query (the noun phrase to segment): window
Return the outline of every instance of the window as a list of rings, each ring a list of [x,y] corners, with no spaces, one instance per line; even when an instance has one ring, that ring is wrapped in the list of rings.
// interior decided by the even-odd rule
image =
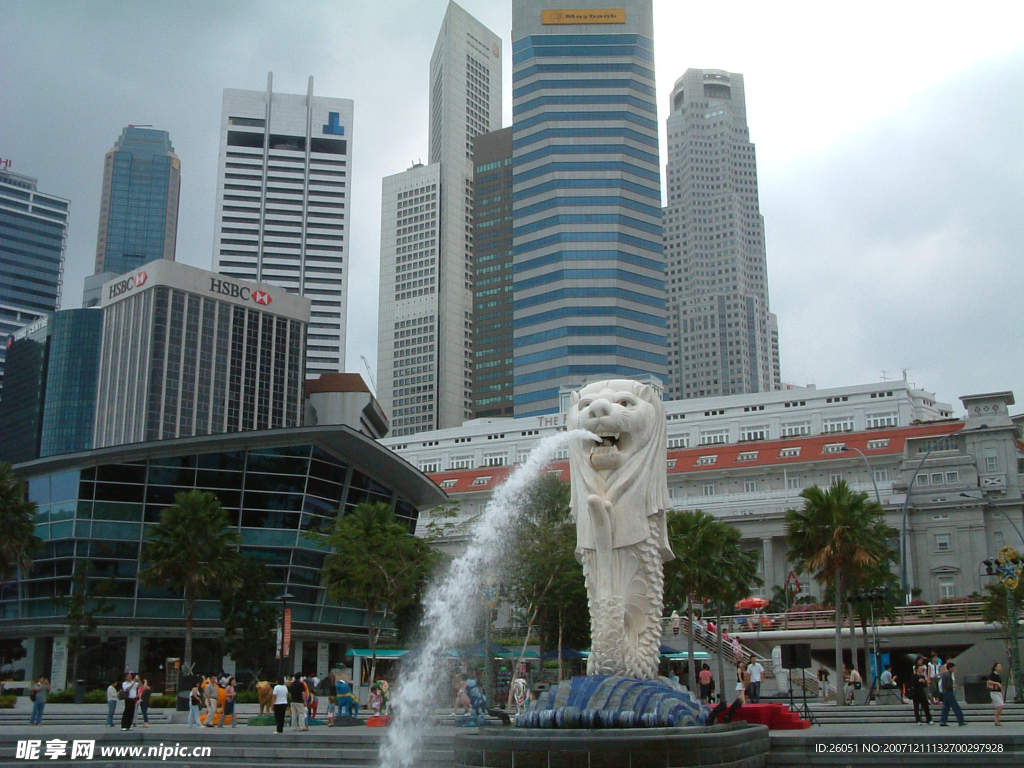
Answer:
[[[843,473],[831,473],[829,476],[829,485],[831,486],[836,484],[843,479]]]
[[[952,551],[952,535],[949,533],[937,533],[934,535],[935,549],[935,553],[948,553]]]
[[[888,481],[888,474],[887,469],[883,469],[879,470],[873,470],[873,478],[876,483],[883,483]]]
[[[800,479],[792,477],[787,477],[786,482],[786,486],[788,490],[800,490],[801,486]]]
[[[736,460],[738,462],[747,462],[756,461],[758,455],[758,451],[748,451],[739,453]]]
[[[444,480],[440,483],[440,487],[444,490],[452,489],[456,484],[458,480],[452,479]]]
[[[794,447],[784,448],[780,450],[779,457],[784,458],[796,457],[800,456],[801,448],[800,446]]]
[[[917,485],[922,486],[929,485],[929,475],[926,473],[922,474],[919,474],[916,481]]]
[[[703,485],[703,496],[715,496],[715,483],[707,483]]]
[[[823,419],[822,426],[822,431],[827,434],[853,431],[854,427],[853,418],[850,416]]]
[[[957,471],[951,471],[946,473],[945,478],[947,484],[954,484],[959,482],[958,473]]]
[[[716,430],[714,431],[702,431],[700,435],[700,445],[709,445],[724,444],[728,443],[728,430]]]
[[[822,451],[823,454],[829,454],[838,453],[842,452],[845,447],[845,443],[835,443],[831,444],[827,444],[823,446]]]
[[[457,456],[452,459],[452,469],[470,469],[474,468],[474,458],[471,456]]]
[[[984,448],[985,469],[986,473],[997,473],[999,470],[999,465],[997,453],[995,448]]]
[[[426,474],[436,473],[440,471],[440,462],[436,460],[432,460],[421,463],[420,467],[420,471]]]
[[[555,460],[567,460],[569,457],[569,448],[563,448],[558,451],[555,456]]]
[[[899,420],[898,413],[894,412],[880,414],[867,414],[866,425],[868,429],[887,427],[895,427],[899,426]]]
[[[742,427],[740,431],[740,441],[767,440],[769,436],[769,428],[766,426],[754,426],[752,427]]]
[[[883,439],[869,440],[867,444],[867,450],[876,450],[883,449],[889,447],[890,442],[888,438]]]
[[[716,463],[717,459],[717,455],[710,455],[708,456],[702,456],[698,458],[696,464],[699,466],[712,465]]]
[[[689,436],[669,437],[667,444],[668,449],[674,449],[689,448]]]
[[[517,449],[517,456],[516,460],[517,464],[521,464],[527,461],[531,451],[528,449]]]
[[[934,485],[942,484],[944,479],[943,473],[931,473],[931,484]]]
[[[939,599],[948,599],[956,597],[955,596],[954,578],[949,576],[939,577]]]
[[[471,484],[471,486],[485,486],[491,481],[492,477],[490,476],[482,476],[475,478]]]
[[[667,462],[667,469],[671,469],[675,468],[677,460],[675,459],[668,459]]]
[[[507,458],[505,454],[493,454],[484,456],[483,461],[483,466],[488,467],[495,467],[504,466]]]
[[[744,493],[752,493],[757,491],[757,480],[745,480],[744,483]]]
[[[810,435],[811,430],[811,426],[810,422],[797,422],[795,423],[783,424],[781,428],[781,436],[786,437],[803,436]]]

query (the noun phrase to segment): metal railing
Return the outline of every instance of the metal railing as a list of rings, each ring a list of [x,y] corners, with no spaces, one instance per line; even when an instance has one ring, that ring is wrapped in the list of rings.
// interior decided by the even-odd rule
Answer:
[[[832,628],[835,623],[835,609],[813,611],[796,611],[766,614],[735,615],[722,617],[723,626],[728,632],[739,633],[755,631],[760,632]],[[895,607],[893,619],[876,616],[876,623],[879,627],[892,626],[905,626],[983,622],[983,602],[970,602],[938,605],[901,606]]]

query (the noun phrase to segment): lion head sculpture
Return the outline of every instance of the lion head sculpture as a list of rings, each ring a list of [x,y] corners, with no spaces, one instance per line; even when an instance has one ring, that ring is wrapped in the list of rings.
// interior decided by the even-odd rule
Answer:
[[[614,509],[612,547],[618,548],[640,543],[651,536],[650,516],[660,515],[658,548],[664,560],[672,559],[663,514],[669,506],[666,467],[666,424],[662,402],[656,389],[635,380],[604,380],[590,384],[573,394],[568,419],[568,428],[588,430],[601,438],[601,442],[573,441],[569,453],[571,480],[571,509],[577,525],[577,556],[582,550],[594,548],[594,535],[586,511],[588,498],[595,493],[607,500]]]

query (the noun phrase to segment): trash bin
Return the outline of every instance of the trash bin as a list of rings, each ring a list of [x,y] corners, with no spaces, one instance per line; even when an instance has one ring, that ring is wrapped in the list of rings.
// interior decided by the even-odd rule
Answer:
[[[80,704],[84,703],[85,691],[85,680],[77,680],[76,682],[74,694],[74,704]]]
[[[985,678],[980,676],[972,676],[964,681],[964,695],[966,704],[989,704],[991,700],[987,687]]]

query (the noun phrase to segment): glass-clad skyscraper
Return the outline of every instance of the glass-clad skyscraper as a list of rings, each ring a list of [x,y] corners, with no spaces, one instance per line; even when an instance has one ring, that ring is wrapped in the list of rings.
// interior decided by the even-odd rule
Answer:
[[[666,376],[665,296],[660,179],[651,0],[591,1],[588,10],[574,10],[575,0],[513,0],[513,68],[515,416],[519,417],[557,413],[559,386],[577,386],[588,376]]]
[[[0,394],[1,398],[7,338],[16,331],[55,310],[60,302],[69,208],[68,201],[38,191],[36,179],[0,170]]]
[[[168,132],[145,127],[127,126],[105,158],[96,254],[95,273],[109,272],[115,274],[127,272],[155,259],[174,259],[175,255],[180,185],[180,161],[173,151]]]

